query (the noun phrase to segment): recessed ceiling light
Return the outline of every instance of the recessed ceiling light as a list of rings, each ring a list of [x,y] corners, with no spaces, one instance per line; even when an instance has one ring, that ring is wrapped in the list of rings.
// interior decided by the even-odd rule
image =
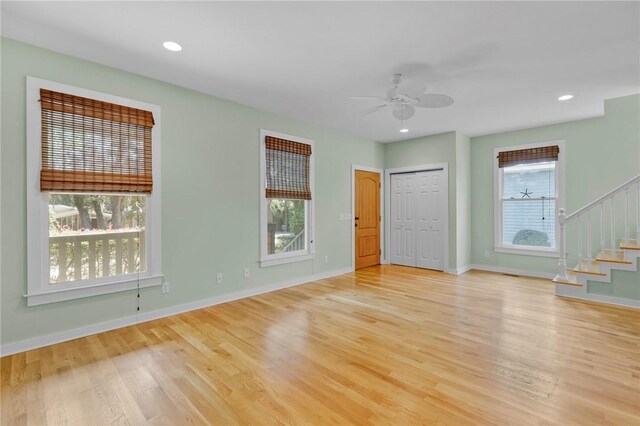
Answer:
[[[171,41],[167,41],[163,43],[163,47],[168,50],[175,52],[181,51],[182,50],[182,46],[179,44],[175,42]]]
[[[406,128],[402,128],[401,130],[400,128],[400,132],[405,133],[406,133],[410,130]]]
[[[560,101],[564,101],[569,100],[573,98],[573,95],[568,94],[566,95],[561,96],[557,99]]]

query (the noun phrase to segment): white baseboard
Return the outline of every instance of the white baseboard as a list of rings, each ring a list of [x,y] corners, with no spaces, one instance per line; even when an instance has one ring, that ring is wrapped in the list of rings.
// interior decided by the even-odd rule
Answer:
[[[640,300],[634,299],[630,299],[594,293],[589,293],[587,290],[587,284],[581,286],[561,285],[556,285],[556,295],[562,297],[608,304],[640,309]]]
[[[238,291],[205,299],[151,311],[72,329],[11,343],[0,345],[0,356],[5,356],[59,343],[95,334],[120,328],[190,311],[266,293],[352,272],[354,268],[349,267],[286,281]]]
[[[495,266],[475,264],[471,264],[466,267],[468,271],[469,270],[474,269],[484,271],[500,273],[533,277],[537,278],[552,279],[555,277],[555,274],[545,273],[535,271],[525,270]]]
[[[472,265],[466,265],[461,267],[449,269],[447,272],[452,274],[456,274],[457,275],[462,274],[472,269]]]

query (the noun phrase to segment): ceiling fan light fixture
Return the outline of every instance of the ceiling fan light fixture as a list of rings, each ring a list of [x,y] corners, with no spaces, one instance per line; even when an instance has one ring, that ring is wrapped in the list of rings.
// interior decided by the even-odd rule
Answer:
[[[394,108],[393,113],[394,117],[400,120],[405,120],[409,119],[414,116],[415,112],[415,108],[411,105],[406,104],[402,104],[397,107]]]
[[[392,116],[401,121],[399,133],[406,133],[410,130],[404,126],[404,121],[413,117],[417,107],[422,108],[441,108],[446,107],[454,103],[453,99],[446,95],[434,93],[425,93],[426,89],[426,85],[422,83],[410,80],[403,80],[402,74],[393,74],[391,79],[392,87],[386,91],[386,97],[374,96],[351,96],[352,99],[374,100],[384,102],[383,104],[367,109],[361,113],[364,115],[376,112],[386,107],[392,107]]]

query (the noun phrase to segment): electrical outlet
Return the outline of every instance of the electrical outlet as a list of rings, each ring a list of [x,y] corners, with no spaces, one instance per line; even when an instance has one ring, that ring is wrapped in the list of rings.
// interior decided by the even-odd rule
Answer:
[[[329,256],[324,256],[324,262],[325,264],[329,263]]]
[[[250,277],[250,268],[246,267],[248,268],[244,268],[244,277],[246,278]]]
[[[218,284],[224,283],[223,282],[223,275],[222,273],[218,273],[216,279]]]
[[[484,255],[485,258],[489,258],[491,255],[489,250],[485,250]]]
[[[164,282],[162,285],[162,293],[165,294],[166,294],[170,292],[170,286],[169,282]]]

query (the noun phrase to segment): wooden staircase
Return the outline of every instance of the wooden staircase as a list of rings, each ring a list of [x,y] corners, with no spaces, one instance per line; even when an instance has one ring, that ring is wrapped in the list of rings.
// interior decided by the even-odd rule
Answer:
[[[558,243],[560,254],[558,274],[553,280],[556,284],[556,295],[589,299],[587,281],[612,283],[612,270],[637,271],[640,257],[640,174],[570,215],[565,215],[565,209],[559,209],[558,221],[560,228]],[[572,222],[577,224],[577,229],[573,229],[577,244],[577,259],[574,267],[567,267],[566,233],[567,225]],[[593,256],[594,241],[599,237],[598,252]],[[635,222],[635,238],[631,238],[632,230],[630,222]],[[614,210],[615,205],[624,205],[622,212]],[[631,301],[631,306],[640,305],[640,301]],[[616,219],[622,219],[623,223],[616,227]],[[632,212],[635,213],[635,219],[631,220]],[[623,203],[619,202],[619,197],[623,197]],[[633,201],[632,190],[636,195]],[[591,226],[595,221],[598,226]]]
[[[606,249],[600,252],[593,260],[585,259],[581,259],[577,265],[573,268],[566,270],[566,278],[560,278],[558,274],[553,280],[556,284],[579,286],[585,285],[587,281],[611,282],[611,271],[614,270],[638,271],[638,258],[640,258],[640,247],[636,239],[631,239],[627,244],[620,242],[619,249],[616,250]]]

